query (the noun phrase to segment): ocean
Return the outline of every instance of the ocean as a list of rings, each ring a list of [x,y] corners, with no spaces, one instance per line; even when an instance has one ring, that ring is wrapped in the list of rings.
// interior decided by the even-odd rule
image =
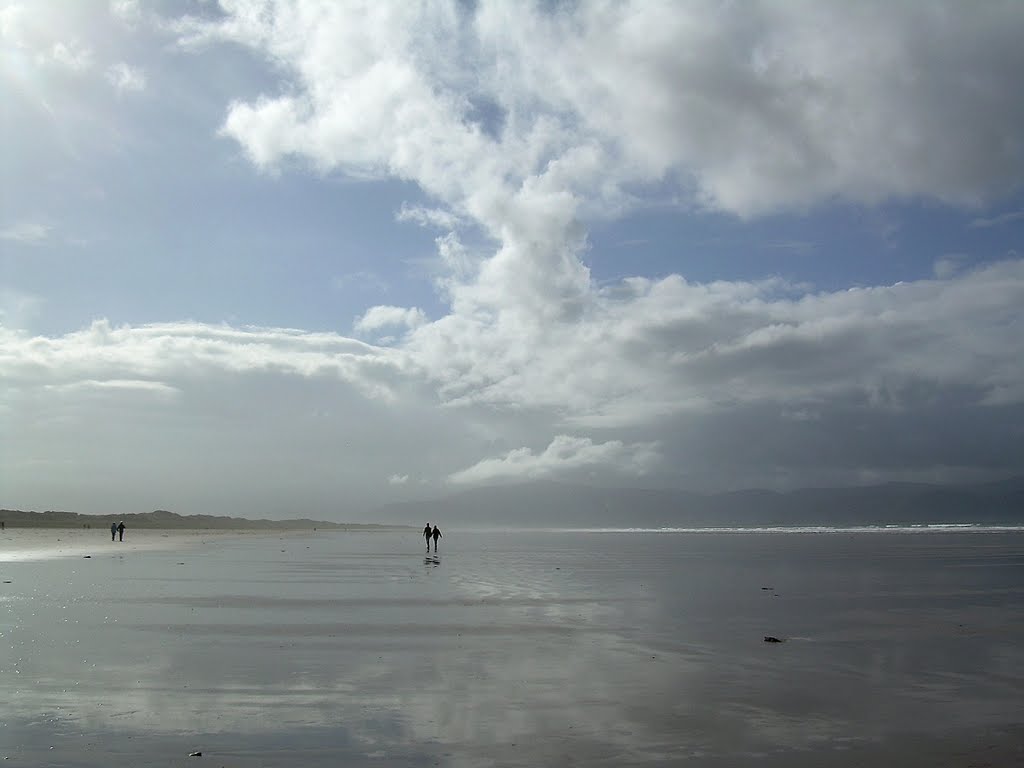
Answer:
[[[1010,528],[694,531],[449,531],[429,555],[418,532],[328,532],[200,537],[189,545],[126,551],[95,530],[68,535],[97,537],[89,556],[36,552],[32,558],[0,558],[0,701],[0,756],[30,766],[194,765],[196,751],[217,766],[318,766],[679,765],[684,766],[1022,765],[1024,756],[1024,532]]]

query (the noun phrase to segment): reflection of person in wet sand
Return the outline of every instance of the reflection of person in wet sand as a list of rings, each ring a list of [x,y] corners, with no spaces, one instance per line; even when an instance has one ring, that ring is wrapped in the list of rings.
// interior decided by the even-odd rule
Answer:
[[[428,522],[424,528],[423,535],[426,541],[426,548],[429,553],[430,547],[430,541],[432,530],[431,524]]]
[[[437,543],[438,539],[443,537],[437,525],[434,525],[431,534],[434,544],[434,552],[437,553]],[[429,541],[428,543],[428,550],[429,548]]]
[[[119,535],[119,541],[123,541],[124,531],[126,527],[122,520],[117,526],[117,530]]]

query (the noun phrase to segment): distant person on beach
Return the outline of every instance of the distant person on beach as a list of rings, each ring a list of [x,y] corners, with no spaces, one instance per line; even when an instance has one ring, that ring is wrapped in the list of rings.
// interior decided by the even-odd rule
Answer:
[[[438,539],[443,537],[437,525],[434,525],[431,534],[434,544],[434,552],[437,553],[437,543]],[[429,541],[428,543],[428,551],[429,549]]]
[[[117,523],[112,522],[110,528],[111,532],[112,542],[115,541],[116,536],[117,532]]]
[[[423,535],[426,541],[426,548],[429,553],[430,547],[430,541],[432,530],[431,524],[428,522],[424,528]]]
[[[124,531],[126,527],[123,521],[118,524],[116,529],[119,535],[119,541],[123,541]]]

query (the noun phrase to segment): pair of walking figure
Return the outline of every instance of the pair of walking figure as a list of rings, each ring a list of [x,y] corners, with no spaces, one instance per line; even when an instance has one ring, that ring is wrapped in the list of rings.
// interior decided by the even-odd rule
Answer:
[[[115,540],[115,536],[119,535],[122,542],[123,540],[124,531],[126,527],[123,521],[119,523],[112,523],[110,528],[113,542]]]
[[[435,553],[437,550],[437,543],[438,539],[443,537],[439,529],[436,525],[432,526],[428,523],[424,528],[423,535],[426,541],[426,548],[429,553],[430,549],[430,544],[432,538],[433,540]]]

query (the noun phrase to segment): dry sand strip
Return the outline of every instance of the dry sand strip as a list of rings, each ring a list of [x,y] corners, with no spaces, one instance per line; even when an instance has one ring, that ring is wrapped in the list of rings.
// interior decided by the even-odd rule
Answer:
[[[0,533],[0,562],[10,562],[72,557],[87,557],[157,550],[171,550],[200,545],[213,539],[221,539],[225,537],[283,535],[285,531],[233,529],[218,530],[214,529],[192,530],[126,529],[124,541],[111,541],[109,529],[98,528],[82,529],[23,528],[8,528]]]

